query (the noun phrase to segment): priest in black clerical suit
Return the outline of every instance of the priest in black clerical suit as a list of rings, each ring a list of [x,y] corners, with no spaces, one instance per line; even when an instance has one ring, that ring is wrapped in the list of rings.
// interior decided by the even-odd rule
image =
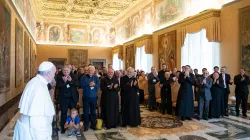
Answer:
[[[167,72],[166,65],[164,62],[162,65],[162,70],[158,72],[158,76],[160,81],[164,81],[165,79],[165,73]]]
[[[194,74],[190,73],[190,66],[187,65],[185,69],[185,72],[180,73],[178,81],[181,84],[180,87],[178,94],[177,100],[177,104],[176,109],[177,107],[177,113],[176,111],[177,116],[181,117],[182,120],[189,119],[190,121],[194,114],[194,96],[192,86],[194,83]]]
[[[108,76],[103,78],[101,81],[101,85],[103,104],[104,109],[103,116],[103,120],[106,128],[108,129],[112,128],[116,128],[118,123],[119,113],[119,100],[118,93],[120,89],[119,84],[119,80],[118,82],[117,78],[114,78],[114,71],[113,69],[109,69],[108,72]]]
[[[130,67],[129,69],[128,67],[128,74],[121,79],[121,88],[123,91],[123,99],[122,118],[122,125],[124,126],[128,126],[135,127],[141,124],[141,120],[139,102],[139,98],[138,93],[139,91],[138,82],[134,76],[134,69]]]
[[[234,79],[234,84],[236,85],[235,89],[236,101],[236,116],[239,116],[239,107],[241,103],[242,106],[242,113],[244,117],[247,117],[247,113],[246,115],[247,109],[247,104],[249,91],[248,86],[250,83],[249,78],[250,77],[245,74],[245,69],[244,68],[240,69],[240,74],[235,76]]]

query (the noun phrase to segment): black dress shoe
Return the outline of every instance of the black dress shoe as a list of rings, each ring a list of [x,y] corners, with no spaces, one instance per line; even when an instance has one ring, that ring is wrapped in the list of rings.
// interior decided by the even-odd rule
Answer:
[[[226,114],[224,115],[228,117],[230,115]]]
[[[243,114],[244,117],[247,117],[247,114]]]
[[[190,117],[186,117],[187,120],[192,120],[192,118]]]
[[[84,129],[85,132],[89,130],[88,129],[86,126]]]
[[[236,113],[236,117],[239,117],[239,113]]]
[[[185,117],[181,117],[181,120],[184,121],[185,121]]]
[[[65,129],[62,129],[61,132],[61,134],[65,134]]]
[[[92,126],[90,127],[92,130],[96,130],[96,126]]]

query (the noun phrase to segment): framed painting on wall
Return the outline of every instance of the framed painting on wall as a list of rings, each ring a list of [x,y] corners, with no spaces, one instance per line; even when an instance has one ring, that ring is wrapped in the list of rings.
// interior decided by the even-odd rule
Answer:
[[[83,66],[87,66],[88,64],[87,65],[88,59],[88,50],[86,49],[70,49],[68,50],[69,58],[69,64],[74,65],[78,68],[78,67]]]
[[[104,67],[106,67],[106,59],[89,59],[90,63],[91,64],[96,68],[100,70]]]
[[[87,44],[88,38],[87,27],[83,26],[73,25],[69,25],[68,28],[69,31],[68,40],[69,43],[78,44]]]
[[[30,45],[29,41],[30,43],[29,38],[27,32],[24,32],[24,60],[23,58],[24,62],[24,83],[27,83],[30,79],[30,53],[29,50],[30,52],[30,47],[29,43]]]
[[[240,48],[241,56],[240,60],[241,62],[241,67],[245,69],[248,74],[250,74],[250,41],[250,6],[243,8],[239,10],[239,43],[241,50]]]
[[[0,0],[0,40],[0,94],[8,92],[10,89],[10,54],[11,30],[11,16],[10,9],[9,9],[4,1],[5,0]]]
[[[158,36],[158,47],[159,63],[159,67],[161,67],[164,62],[167,66],[167,69],[170,70],[171,70],[175,67],[176,67],[176,30],[169,32]]]
[[[15,87],[17,87],[21,86],[22,81],[22,77],[23,79],[21,72],[22,74],[22,68],[23,60],[22,62],[23,46],[23,30],[20,24],[16,18],[15,23]]]
[[[52,62],[56,67],[57,68],[64,68],[62,67],[66,64],[67,60],[66,58],[49,58],[48,61]]]

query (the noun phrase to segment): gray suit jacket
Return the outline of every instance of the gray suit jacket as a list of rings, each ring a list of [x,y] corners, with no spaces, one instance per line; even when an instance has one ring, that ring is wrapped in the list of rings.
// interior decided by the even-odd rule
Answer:
[[[201,96],[205,98],[205,100],[212,100],[211,92],[210,89],[212,86],[213,81],[212,79],[208,77],[207,79],[206,77],[206,84],[201,84],[204,78],[203,76],[201,77],[199,77],[197,82],[198,82],[197,84],[199,88],[198,97],[199,99]]]

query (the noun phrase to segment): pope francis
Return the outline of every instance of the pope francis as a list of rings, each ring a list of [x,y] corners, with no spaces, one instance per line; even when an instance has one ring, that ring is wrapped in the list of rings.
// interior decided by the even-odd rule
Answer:
[[[56,69],[52,62],[42,62],[39,67],[38,70],[38,74],[32,79],[28,82],[23,92],[19,105],[20,112],[20,116],[16,123],[14,131],[14,135],[13,139],[16,140],[51,140],[52,130],[52,125],[53,117],[55,114],[54,106],[49,93],[47,86],[47,84],[51,82],[55,75]]]

